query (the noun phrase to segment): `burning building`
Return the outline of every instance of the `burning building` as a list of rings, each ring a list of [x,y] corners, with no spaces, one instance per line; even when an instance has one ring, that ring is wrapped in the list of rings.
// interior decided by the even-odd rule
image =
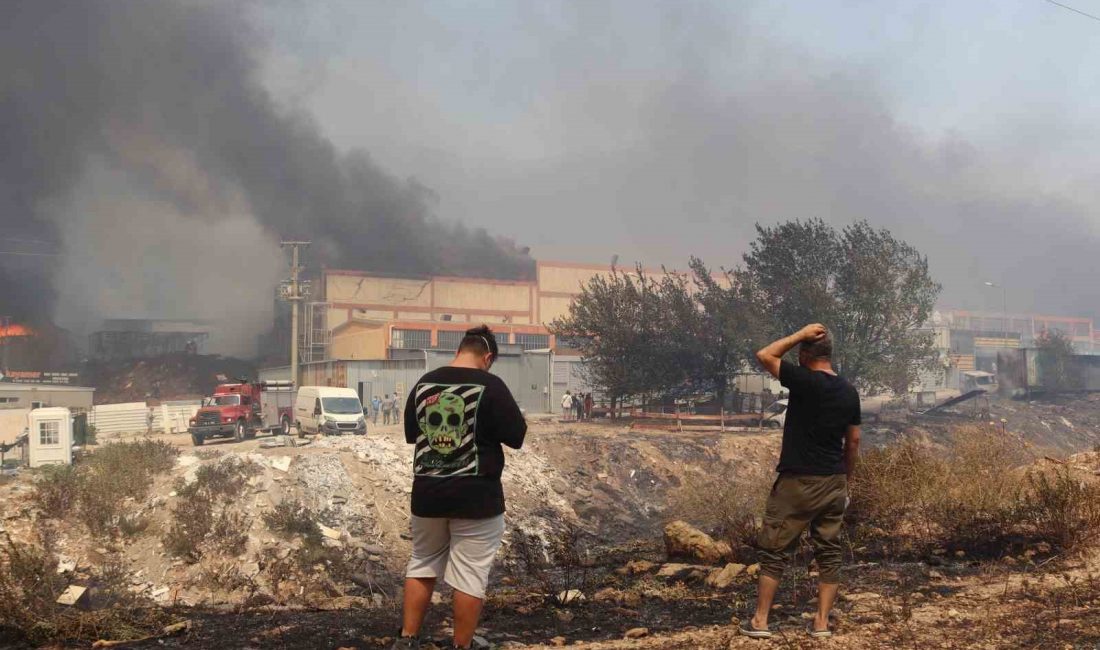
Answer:
[[[98,360],[115,360],[154,357],[175,353],[199,353],[209,336],[211,323],[199,320],[146,319],[129,318],[125,319],[107,319],[101,329],[89,336],[89,355]]]

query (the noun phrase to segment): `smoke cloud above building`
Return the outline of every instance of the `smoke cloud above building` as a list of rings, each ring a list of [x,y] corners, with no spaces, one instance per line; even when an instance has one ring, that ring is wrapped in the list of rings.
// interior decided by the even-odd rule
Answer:
[[[436,273],[516,278],[531,273],[531,259],[512,237],[543,258],[681,265],[694,253],[713,265],[737,265],[758,223],[817,217],[839,226],[860,218],[890,230],[927,254],[948,305],[1000,309],[1002,294],[984,287],[987,280],[1005,286],[1009,311],[1034,310],[1097,316],[1100,293],[1091,261],[1098,242],[1095,214],[1100,201],[1083,143],[1097,136],[1067,104],[1034,102],[1027,80],[998,87],[941,89],[950,70],[931,58],[927,101],[900,100],[896,77],[959,20],[913,3],[897,10],[910,41],[887,42],[875,33],[887,12],[861,4],[820,10],[835,20],[803,29],[815,37],[797,41],[783,26],[807,8],[792,2],[653,2],[513,3],[478,8],[459,3],[257,2],[84,0],[10,3],[0,26],[0,216],[5,227],[0,258],[0,314],[57,321],[80,332],[106,316],[185,316],[230,322],[225,348],[242,351],[271,323],[272,288],[286,273],[281,238],[312,239],[308,263],[402,274]],[[1026,36],[1070,42],[1088,37],[1087,28],[1058,13],[1038,21],[1006,12],[989,15],[983,40],[1026,23]],[[923,107],[945,116],[980,92],[989,97],[980,132],[951,131],[947,117],[915,124]],[[867,62],[821,53],[825,43],[857,37],[880,40],[884,54]],[[995,51],[948,63],[1011,76]],[[1076,64],[1053,58],[1042,60],[1044,71]]]
[[[237,348],[269,320],[273,288],[285,263],[276,244],[280,238],[313,239],[313,263],[400,273],[466,273],[496,277],[526,276],[531,261],[511,244],[478,229],[439,220],[434,213],[437,196],[417,181],[396,178],[364,151],[341,149],[325,137],[309,115],[277,105],[262,83],[260,61],[266,45],[247,14],[260,6],[252,3],[82,0],[56,3],[22,2],[6,5],[0,33],[0,204],[8,253],[0,257],[1,312],[22,319],[49,319],[55,312],[63,323],[81,330],[105,315],[190,316],[227,321]],[[32,255],[27,239],[52,244],[51,255]]]

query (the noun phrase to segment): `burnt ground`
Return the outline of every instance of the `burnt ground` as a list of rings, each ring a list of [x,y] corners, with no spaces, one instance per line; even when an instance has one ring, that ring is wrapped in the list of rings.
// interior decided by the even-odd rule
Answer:
[[[696,432],[633,431],[620,424],[543,423],[533,425],[526,450],[509,456],[506,484],[510,504],[509,527],[547,532],[549,524],[571,521],[587,534],[587,570],[575,568],[535,575],[502,561],[483,621],[487,637],[502,646],[537,647],[558,637],[594,648],[619,648],[625,631],[644,626],[655,639],[630,642],[620,647],[677,648],[727,648],[737,641],[729,621],[747,612],[756,591],[751,578],[743,574],[730,588],[717,592],[696,579],[669,581],[650,573],[627,578],[614,571],[632,559],[664,561],[659,528],[667,517],[668,494],[688,475],[714,463],[770,472],[778,452],[779,433],[774,431]],[[367,438],[320,440],[307,447],[264,449],[264,439],[192,449],[185,436],[165,437],[206,465],[234,453],[265,462],[284,455],[294,460],[288,473],[267,467],[241,503],[254,511],[253,537],[260,543],[248,556],[257,561],[285,545],[281,540],[271,543],[258,515],[279,499],[297,495],[335,504],[337,495],[346,497],[341,519],[325,522],[384,549],[370,565],[386,586],[384,600],[372,603],[360,589],[341,583],[344,596],[325,602],[284,600],[285,606],[245,608],[232,594],[214,598],[189,586],[180,593],[191,605],[168,608],[174,618],[194,624],[187,635],[118,646],[137,648],[384,648],[400,622],[398,579],[407,551],[403,514],[407,509],[406,477],[395,474],[394,467],[406,468],[398,431],[379,427]],[[892,635],[889,647],[928,647],[923,629],[953,630],[974,643],[946,647],[1023,647],[986,626],[1018,616],[1030,620],[1038,648],[1058,638],[1086,647],[1100,643],[1100,611],[1088,595],[1089,575],[1100,575],[1100,562],[1084,570],[1066,558],[1022,557],[1026,549],[1015,544],[981,562],[940,555],[902,563],[864,548],[853,550],[844,590],[854,599],[839,604],[844,643],[832,647],[885,648],[876,635]],[[149,500],[156,516],[147,535],[111,553],[148,576],[163,576],[152,586],[189,584],[195,571],[165,556],[156,543],[171,501],[171,481],[190,470],[182,464],[168,477],[159,479]],[[1021,426],[1040,427],[1062,445],[1090,448],[1100,430],[1089,419],[1100,412],[1097,401],[1037,404],[1017,415]],[[799,636],[815,589],[804,559],[783,584],[775,618],[790,639]],[[1029,580],[1066,574],[1080,576],[1066,606],[1047,607],[1059,599],[1020,585]],[[77,527],[64,526],[68,555],[96,562],[98,541],[84,536]],[[21,477],[0,486],[9,506],[25,502],[30,485]],[[448,634],[447,606],[438,604],[429,616],[427,629],[440,638]],[[589,599],[565,608],[555,603],[552,595],[569,588],[581,589]],[[30,534],[34,519],[20,517],[3,522],[9,531]],[[884,429],[869,431],[864,440],[887,444],[898,432]],[[1021,556],[1018,566],[1003,566],[995,560],[1005,553]],[[914,418],[903,430],[933,429]],[[967,416],[948,416],[944,429]]]
[[[1083,582],[1076,599],[1059,590],[1058,584],[1097,568],[1097,564],[1048,562],[1038,559],[1029,569],[1003,569],[989,563],[949,562],[935,568],[923,563],[886,564],[864,563],[847,566],[846,598],[838,604],[838,636],[825,647],[849,648],[973,648],[1061,647],[1092,648],[1100,644],[1100,584],[1094,583],[1090,593]],[[560,636],[558,643],[584,644],[592,648],[681,648],[774,647],[737,636],[730,622],[749,613],[755,593],[754,581],[744,576],[725,592],[716,592],[697,582],[665,582],[650,575],[626,578],[605,570],[591,584],[616,588],[615,598],[596,597],[566,608],[535,592],[504,587],[488,601],[481,632],[499,647],[541,647]],[[396,603],[385,607],[331,611],[261,610],[234,612],[181,608],[172,613],[193,623],[190,632],[182,636],[123,645],[135,649],[168,648],[388,648],[401,615]],[[804,630],[815,583],[802,563],[785,579],[772,620],[783,634],[778,644],[787,647],[821,647],[821,642],[806,645]],[[445,605],[431,611],[426,626],[442,648],[449,631]],[[651,640],[621,642],[627,630],[645,626]],[[1014,628],[1002,623],[1026,613],[1030,615]],[[1052,584],[1049,592],[1037,585]]]

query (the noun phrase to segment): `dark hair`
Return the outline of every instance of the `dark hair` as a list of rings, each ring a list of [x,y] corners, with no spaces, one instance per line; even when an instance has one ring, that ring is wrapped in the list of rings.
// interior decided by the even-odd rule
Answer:
[[[800,347],[800,351],[805,353],[808,357],[816,359],[832,359],[833,343],[831,333],[826,331],[825,337],[818,341],[814,342],[803,342]]]
[[[495,360],[498,355],[499,349],[495,335],[487,325],[481,325],[480,327],[472,328],[467,330],[458,348],[459,352],[466,350],[474,352],[481,355],[491,353]]]

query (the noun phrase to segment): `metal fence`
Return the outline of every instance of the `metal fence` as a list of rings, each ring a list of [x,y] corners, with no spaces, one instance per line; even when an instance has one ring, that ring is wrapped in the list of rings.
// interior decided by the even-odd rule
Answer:
[[[194,416],[201,404],[198,400],[167,402],[151,407],[142,402],[95,405],[88,414],[88,423],[95,426],[97,434],[112,434],[149,432],[160,433],[181,433],[187,431],[190,418]]]

